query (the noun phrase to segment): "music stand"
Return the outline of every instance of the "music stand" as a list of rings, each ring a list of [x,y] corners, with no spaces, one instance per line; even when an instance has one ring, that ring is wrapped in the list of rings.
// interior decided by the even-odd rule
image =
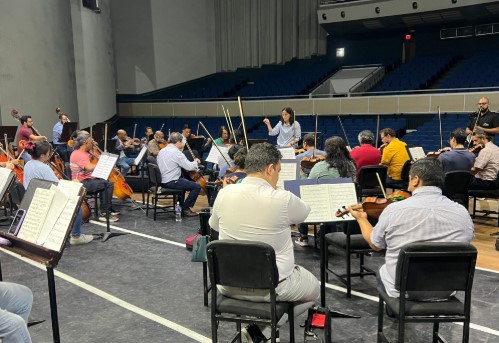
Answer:
[[[96,124],[92,126],[92,138],[97,142],[99,142],[103,140],[105,135],[105,127],[107,123],[102,122],[100,123],[96,123]]]
[[[198,151],[198,153],[202,151],[203,148],[204,138],[187,138],[187,142],[192,150],[194,151],[194,150]],[[187,145],[184,147],[184,151],[187,150],[188,150]]]
[[[8,143],[14,142],[18,126],[0,126],[0,139],[2,142],[3,143],[5,133],[6,134],[7,134]],[[4,147],[4,149],[7,149],[7,147]]]
[[[68,142],[70,139],[73,132],[77,130],[77,127],[78,123],[76,122],[67,122],[63,124],[63,127],[61,135],[59,139],[59,142]]]

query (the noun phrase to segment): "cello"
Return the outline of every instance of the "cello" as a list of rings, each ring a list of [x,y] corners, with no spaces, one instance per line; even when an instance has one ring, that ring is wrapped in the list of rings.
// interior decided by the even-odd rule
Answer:
[[[200,173],[199,170],[192,170],[194,171],[189,171],[187,172],[189,176],[192,180],[200,185],[202,189],[206,192],[206,187],[207,183],[206,181]],[[194,161],[196,158],[187,141],[186,140],[185,144],[189,151]]]

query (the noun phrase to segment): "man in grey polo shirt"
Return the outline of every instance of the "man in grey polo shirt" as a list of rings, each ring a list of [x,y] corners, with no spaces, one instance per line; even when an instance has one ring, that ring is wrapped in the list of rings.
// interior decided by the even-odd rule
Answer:
[[[400,249],[407,244],[417,242],[470,242],[474,235],[474,227],[468,211],[461,205],[442,195],[442,189],[444,182],[444,173],[440,162],[432,158],[425,158],[415,162],[410,170],[408,190],[412,192],[412,197],[389,205],[382,213],[375,228],[368,222],[366,212],[349,208],[351,215],[356,218],[362,231],[363,237],[375,251],[386,250],[385,264],[379,269],[378,278],[383,282],[379,285],[384,287],[388,295],[392,297],[400,297],[394,285],[397,262]],[[428,300],[445,297],[445,295],[426,293],[422,296],[418,294],[417,298]]]

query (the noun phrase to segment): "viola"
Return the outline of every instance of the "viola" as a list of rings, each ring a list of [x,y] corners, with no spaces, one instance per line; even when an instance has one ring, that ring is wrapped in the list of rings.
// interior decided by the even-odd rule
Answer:
[[[320,155],[314,155],[316,156],[308,157],[304,157],[300,162],[300,166],[304,169],[311,170],[318,162],[323,161],[326,159],[326,156]]]
[[[446,152],[451,151],[451,149],[450,147],[446,147],[439,150],[435,152],[428,152],[426,156],[426,157],[437,158],[442,154]]]
[[[360,204],[352,205],[351,208],[355,210],[363,209],[369,217],[377,219],[381,214],[386,207],[392,203],[403,200],[411,196],[410,192],[402,191],[396,191],[387,196],[387,198],[372,197],[368,197]],[[338,209],[336,213],[336,217],[342,217],[350,212],[343,205],[343,210]]]
[[[24,172],[23,167],[19,164],[15,165],[13,162],[14,168],[12,171],[16,174],[18,182],[23,183],[24,176]],[[0,142],[0,161],[3,162],[11,162],[16,158],[11,157],[9,153],[3,149],[3,146]]]
[[[477,156],[478,156],[479,152],[485,147],[481,144],[477,144],[467,150],[473,153]]]

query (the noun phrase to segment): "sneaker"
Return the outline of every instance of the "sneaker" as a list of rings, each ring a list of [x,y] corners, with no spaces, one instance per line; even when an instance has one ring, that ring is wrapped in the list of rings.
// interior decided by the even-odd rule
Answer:
[[[98,220],[102,222],[106,222],[106,213],[101,213],[99,216]],[[109,217],[109,221],[111,222],[115,222],[119,220],[119,217],[111,215]]]
[[[92,235],[89,235],[81,234],[79,237],[71,236],[70,241],[70,245],[78,245],[90,243],[94,238]]]
[[[295,242],[296,244],[301,246],[304,247],[308,246],[308,238],[307,238],[300,236],[295,240]]]
[[[263,334],[257,325],[253,324],[251,324],[241,329],[241,335],[247,343],[263,343],[267,341],[266,337]]]
[[[111,208],[110,211],[110,215],[115,216],[119,215],[121,213],[120,211],[113,208]]]

